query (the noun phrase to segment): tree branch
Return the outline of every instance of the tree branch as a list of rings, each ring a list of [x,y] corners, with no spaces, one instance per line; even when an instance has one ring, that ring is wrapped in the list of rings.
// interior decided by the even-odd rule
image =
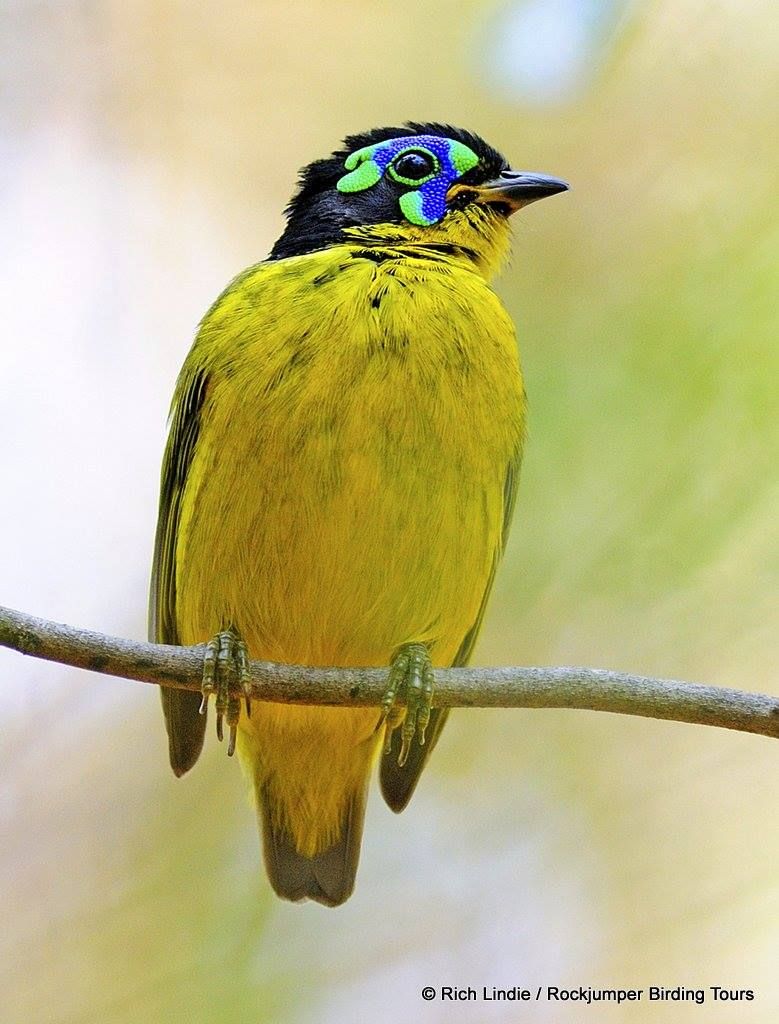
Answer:
[[[603,711],[727,728],[779,738],[779,698],[730,689],[589,668],[553,667],[549,668],[476,668],[436,669],[435,705],[441,707],[476,707],[573,708]],[[181,647],[135,642],[77,629],[0,607],[0,645],[27,655],[124,678],[189,690],[200,690],[204,645]],[[379,706],[387,681],[386,669],[314,668],[256,661],[250,664],[251,699],[296,704]]]

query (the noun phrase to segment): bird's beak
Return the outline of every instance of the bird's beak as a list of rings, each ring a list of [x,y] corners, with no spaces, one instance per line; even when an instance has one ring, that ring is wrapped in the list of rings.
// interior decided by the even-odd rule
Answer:
[[[449,190],[447,198],[466,192],[470,193],[474,203],[500,208],[508,215],[537,200],[569,189],[568,183],[560,179],[543,174],[506,169],[496,178],[478,185],[454,184]]]

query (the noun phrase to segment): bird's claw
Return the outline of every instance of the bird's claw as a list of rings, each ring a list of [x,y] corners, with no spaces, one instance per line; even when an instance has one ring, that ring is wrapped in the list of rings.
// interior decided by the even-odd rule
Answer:
[[[385,753],[390,753],[392,733],[400,726],[402,740],[398,760],[400,768],[406,763],[412,742],[416,736],[420,745],[424,745],[426,729],[430,718],[434,680],[432,665],[428,649],[424,644],[410,643],[399,648],[391,662],[388,684],[383,697],[381,722],[385,724]],[[399,701],[405,708],[396,706]]]
[[[247,718],[251,714],[248,653],[246,645],[238,633],[231,628],[218,634],[207,643],[203,660],[202,695],[200,714],[206,714],[209,696],[215,695],[216,731],[219,742],[223,741],[223,722],[226,721],[229,734],[227,753],[231,757],[235,751],[237,727],[240,716],[242,697],[245,702]]]

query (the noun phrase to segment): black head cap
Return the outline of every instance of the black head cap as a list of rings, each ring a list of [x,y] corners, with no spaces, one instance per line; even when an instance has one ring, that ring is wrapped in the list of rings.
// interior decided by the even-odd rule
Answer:
[[[399,193],[404,190],[385,175],[372,187],[361,191],[345,192],[337,190],[337,183],[346,175],[345,162],[351,154],[362,148],[394,139],[418,135],[436,136],[465,144],[478,158],[478,163],[458,178],[460,183],[476,185],[495,178],[509,166],[506,159],[495,149],[474,133],[445,124],[409,122],[402,126],[378,128],[345,138],[341,147],[328,158],[315,161],[302,169],[297,188],[286,209],[288,221],[285,231],[273,247],[270,258],[277,259],[312,251],[340,241],[344,228],[381,223],[401,223],[404,219],[399,207]]]

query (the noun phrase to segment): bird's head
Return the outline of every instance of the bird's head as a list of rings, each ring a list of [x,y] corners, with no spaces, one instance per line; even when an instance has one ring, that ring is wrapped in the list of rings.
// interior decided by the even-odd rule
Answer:
[[[292,256],[348,241],[371,245],[407,243],[457,246],[489,273],[508,247],[508,216],[535,200],[566,190],[566,182],[541,174],[512,170],[504,157],[477,135],[448,125],[409,123],[402,127],[381,128],[345,139],[342,147],[330,157],[308,165],[301,174],[298,190],[287,207],[288,224],[271,253],[272,260]]]

